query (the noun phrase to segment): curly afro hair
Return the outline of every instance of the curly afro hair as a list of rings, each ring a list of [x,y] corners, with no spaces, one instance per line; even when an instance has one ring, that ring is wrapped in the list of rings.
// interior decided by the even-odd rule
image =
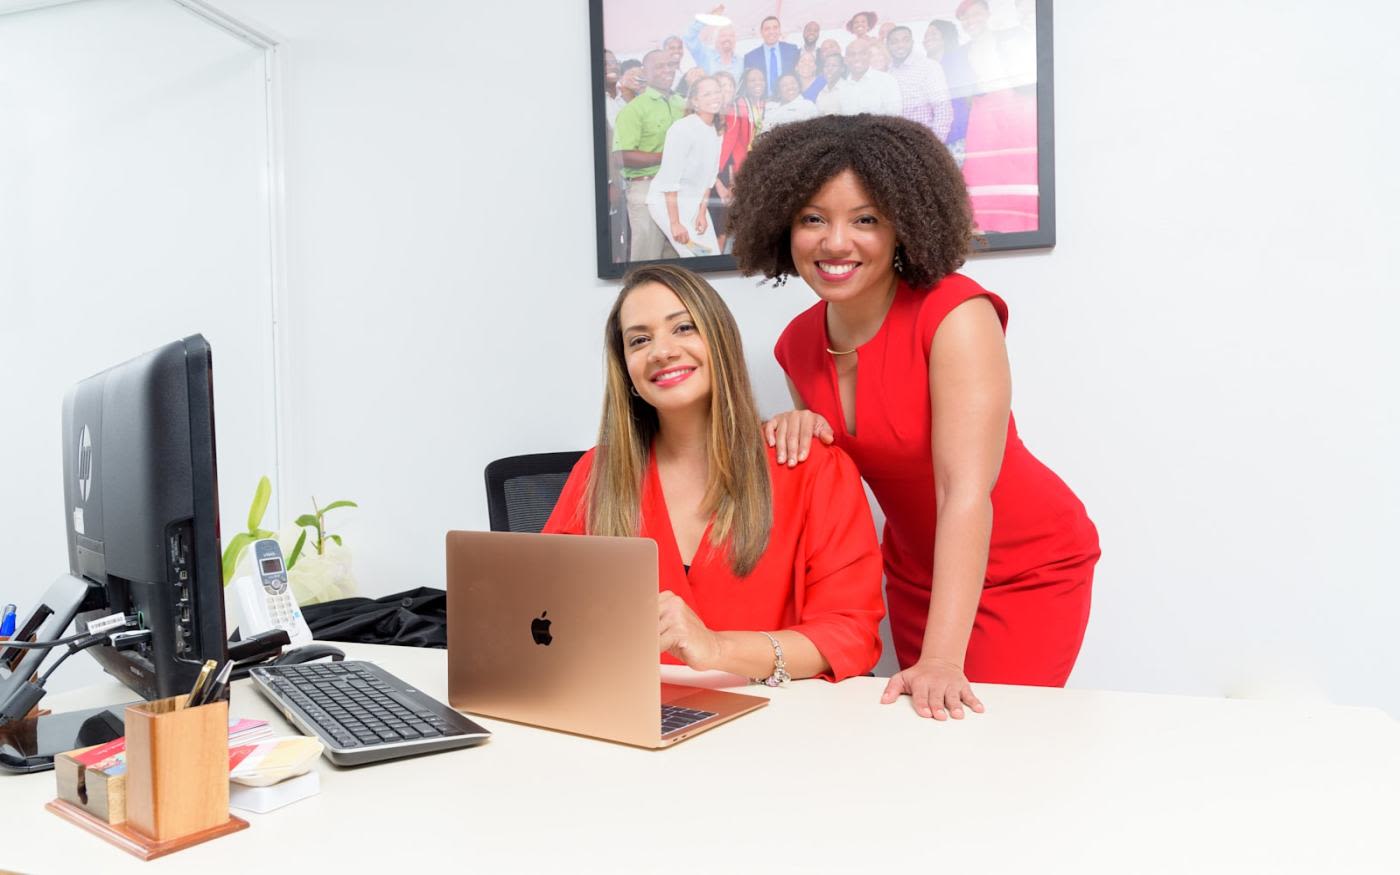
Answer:
[[[759,136],[735,179],[733,200],[726,227],[734,242],[733,250],[741,273],[775,279],[797,274],[789,246],[791,227],[798,211],[831,179],[847,169],[853,172],[879,209],[894,223],[902,278],[916,288],[928,288],[962,265],[974,239],[972,213],[964,180],[951,154],[924,125],[894,116],[863,114],[852,116],[826,116],[782,126]]]

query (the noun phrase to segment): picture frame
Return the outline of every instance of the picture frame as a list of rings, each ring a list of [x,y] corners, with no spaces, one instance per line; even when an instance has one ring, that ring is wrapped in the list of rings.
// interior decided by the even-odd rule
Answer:
[[[844,111],[864,111],[841,85],[813,90],[805,54],[825,62],[835,46],[845,58],[852,44],[862,40],[873,49],[872,69],[901,75],[902,114],[928,124],[953,152],[968,182],[978,232],[972,253],[1048,248],[1056,244],[1054,155],[1053,0],[778,0],[733,0],[720,11],[704,0],[589,0],[597,276],[606,279],[621,277],[632,265],[675,262],[695,271],[728,271],[737,267],[723,234],[724,198],[717,192],[733,178],[732,145],[720,137],[726,159],[708,196],[679,190],[669,200],[649,189],[675,188],[680,174],[672,171],[653,187],[663,165],[673,163],[659,134],[688,114],[687,82],[713,72],[722,93],[729,90],[722,73],[732,70],[748,81],[723,94],[721,113],[741,132],[740,108],[770,119],[801,117],[801,100],[830,110],[847,94]],[[792,85],[763,94],[756,75],[737,61],[769,45],[769,69],[781,79],[791,74],[803,92],[791,100]],[[646,93],[644,57],[654,49],[674,59],[671,94]],[[906,87],[914,63],[942,70],[947,99],[920,97],[922,86]],[[889,30],[908,29],[916,42],[901,63],[889,56]],[[683,143],[678,129],[671,154],[702,160],[695,142]],[[677,237],[675,221],[703,196],[706,203]],[[780,14],[776,44],[762,27]],[[710,84],[702,84],[699,98],[712,101]],[[703,148],[713,150],[713,136],[703,136]],[[949,49],[949,25],[959,45]],[[646,99],[623,114],[639,96]],[[623,139],[631,149],[614,149]],[[759,96],[747,101],[745,88]],[[629,166],[645,159],[651,166]]]

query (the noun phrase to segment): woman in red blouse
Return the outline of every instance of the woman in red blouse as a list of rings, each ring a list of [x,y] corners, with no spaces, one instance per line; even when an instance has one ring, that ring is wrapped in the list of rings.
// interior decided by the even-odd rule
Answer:
[[[776,462],[776,450],[765,445],[735,321],[719,295],[700,277],[675,266],[635,269],[625,281],[605,327],[607,378],[598,445],[576,464],[544,532],[649,537],[659,546],[659,636],[663,654],[697,669],[717,669],[777,684],[786,678],[819,677],[834,681],[870,671],[880,656],[880,557],[872,520],[855,467],[842,451],[819,446],[804,465],[793,470]]]
[[[889,681],[883,702],[909,693],[918,713],[940,719],[982,709],[969,681],[1063,686],[1075,662],[1088,619],[1092,576],[1099,553],[1097,532],[1075,494],[1021,444],[1010,410],[1010,374],[1004,339],[1007,309],[1001,299],[958,273],[973,236],[967,192],[952,156],[924,127],[900,118],[865,115],[823,118],[781,127],[756,144],[736,182],[731,227],[739,269],[781,280],[799,274],[822,300],[790,322],[775,348],[798,409],[767,424],[779,460],[794,466],[824,441],[850,453],[887,516],[883,547],[892,635],[902,670]]]
[[[739,96],[730,107],[724,118],[724,127],[719,166],[719,177],[732,186],[732,180],[744,163],[755,139],[764,130],[763,119],[768,87],[763,69],[749,68],[744,73],[739,89]],[[728,197],[727,190],[721,188],[721,194]]]

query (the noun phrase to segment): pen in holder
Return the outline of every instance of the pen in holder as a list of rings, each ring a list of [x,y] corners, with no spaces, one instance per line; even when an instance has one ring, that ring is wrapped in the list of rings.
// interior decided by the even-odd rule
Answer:
[[[222,826],[229,821],[228,752],[228,703],[222,700],[195,707],[187,707],[188,696],[182,695],[129,706],[126,711],[127,753],[127,824],[155,841],[167,841]]]

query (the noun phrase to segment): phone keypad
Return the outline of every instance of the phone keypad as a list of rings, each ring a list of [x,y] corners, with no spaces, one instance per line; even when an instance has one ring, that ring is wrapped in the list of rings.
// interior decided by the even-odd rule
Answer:
[[[287,629],[291,627],[295,618],[299,616],[299,610],[284,581],[279,581],[265,585],[265,591],[267,595],[266,603],[272,623],[279,628]]]

